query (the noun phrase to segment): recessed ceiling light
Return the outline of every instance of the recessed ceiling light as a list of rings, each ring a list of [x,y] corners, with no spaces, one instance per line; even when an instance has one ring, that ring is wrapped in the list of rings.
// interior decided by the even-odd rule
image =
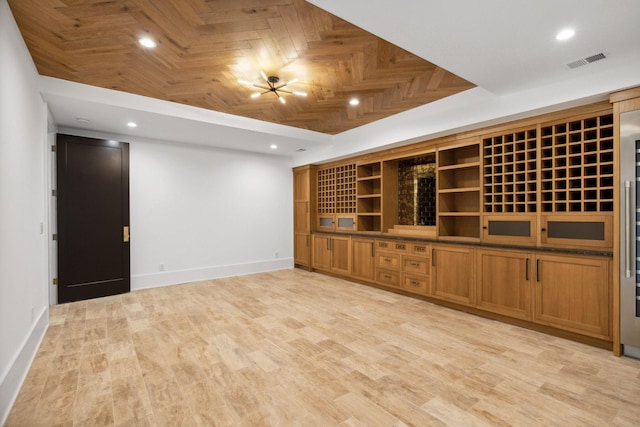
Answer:
[[[556,35],[556,40],[561,41],[563,41],[572,38],[575,34],[575,30],[571,29],[565,29],[561,31]]]
[[[350,105],[355,106],[359,105],[360,101],[356,98],[352,98],[349,102]]]
[[[149,37],[143,37],[139,39],[139,43],[143,46],[147,48],[154,48],[158,45],[157,44],[154,40]]]
[[[131,121],[127,123],[127,126],[131,128],[136,128],[137,126],[138,125],[134,122]]]
[[[270,148],[274,150],[278,148],[276,144],[272,144],[271,143]]]

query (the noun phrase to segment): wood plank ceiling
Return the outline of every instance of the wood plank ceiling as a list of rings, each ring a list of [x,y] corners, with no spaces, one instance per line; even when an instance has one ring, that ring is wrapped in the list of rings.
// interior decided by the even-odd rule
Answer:
[[[336,134],[457,93],[472,88],[473,84],[302,0],[7,0],[40,74],[95,86],[113,89],[275,123],[331,134]],[[272,92],[252,100],[253,90],[238,83],[238,79],[259,83],[264,82],[260,74],[262,70],[283,80],[300,79],[291,89],[308,93],[307,98],[285,95],[287,104],[281,104]],[[154,38],[159,44],[154,50],[142,49],[137,40],[144,35]],[[354,96],[361,101],[355,108],[347,103]]]

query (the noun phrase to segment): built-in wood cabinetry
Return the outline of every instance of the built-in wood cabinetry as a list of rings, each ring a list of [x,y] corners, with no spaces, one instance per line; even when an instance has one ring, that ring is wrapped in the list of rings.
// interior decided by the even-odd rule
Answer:
[[[611,260],[614,255],[614,209],[616,203],[614,155],[615,149],[613,116],[611,105],[600,103],[494,127],[361,156],[317,167],[315,196],[295,196],[296,230],[309,219],[300,212],[317,196],[317,217],[312,219],[311,268],[400,291],[424,296],[431,300],[516,321],[565,331],[598,340],[615,342],[617,333],[613,317]],[[310,258],[306,249],[306,234],[296,232],[296,261]],[[426,205],[432,216],[422,215]]]
[[[611,297],[609,268],[610,264],[606,259],[591,257],[584,257],[561,255],[537,254],[535,265],[535,303],[534,318],[536,322],[592,336],[598,338],[611,339]]]
[[[356,231],[356,166],[353,162],[341,165],[324,168],[318,168],[317,173],[317,205],[318,219],[317,226],[319,230],[334,231]]]
[[[402,255],[401,264],[401,288],[406,291],[418,294],[427,295],[431,295],[431,279],[432,275],[431,254],[431,245],[424,243],[417,243],[413,242],[408,244],[409,252]]]
[[[433,285],[432,295],[439,298],[464,305],[473,305],[475,297],[475,262],[474,258],[475,252],[474,248],[464,246],[444,245],[433,245],[432,249]]]
[[[351,274],[351,239],[347,236],[313,234],[313,268],[348,276]]]
[[[355,237],[351,239],[351,257],[352,277],[358,279],[369,281],[373,281],[375,277],[375,243],[374,239]]]
[[[315,222],[315,207],[313,202],[315,195],[315,168],[311,166],[304,166],[293,170],[293,178],[294,186],[293,190],[294,198],[294,263],[299,266],[310,267],[311,263],[311,234],[312,226]]]
[[[443,148],[438,151],[438,162],[436,184],[438,189],[437,194],[438,202],[437,223],[438,236],[450,240],[480,240],[480,166],[479,147],[477,142],[459,147]]]
[[[512,250],[499,250],[482,248],[477,250],[477,277],[476,302],[478,307],[488,311],[508,316],[527,320],[531,320],[533,307],[532,300],[532,266],[534,258],[532,253]]]

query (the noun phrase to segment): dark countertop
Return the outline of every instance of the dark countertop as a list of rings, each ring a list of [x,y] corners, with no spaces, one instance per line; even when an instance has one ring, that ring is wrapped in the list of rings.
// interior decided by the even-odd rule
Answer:
[[[505,249],[555,253],[592,256],[613,257],[613,253],[608,251],[602,251],[582,249],[576,249],[517,245],[513,245],[465,241],[439,239],[431,238],[405,236],[386,233],[368,232],[342,232],[332,231],[312,230],[311,234],[322,234],[346,236],[352,236],[364,238],[386,239],[389,240],[428,243],[432,243],[469,246],[498,249]]]

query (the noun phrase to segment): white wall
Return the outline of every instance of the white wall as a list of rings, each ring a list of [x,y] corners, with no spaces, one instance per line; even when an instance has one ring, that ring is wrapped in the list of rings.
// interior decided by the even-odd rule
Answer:
[[[222,150],[203,146],[133,141],[130,148],[131,234],[132,289],[159,285],[292,267],[293,263],[292,234],[292,174],[288,161],[277,157]],[[159,271],[163,263],[165,272]]]
[[[140,139],[75,129],[61,128],[59,132],[99,138],[114,139],[130,143],[130,213],[132,290],[178,283],[288,268],[293,267],[292,192],[292,174],[289,159],[280,157],[173,142]]]
[[[45,197],[45,156],[47,120],[46,107],[38,92],[37,72],[5,0],[0,0],[0,425],[4,422],[48,324],[47,259],[47,229]]]

